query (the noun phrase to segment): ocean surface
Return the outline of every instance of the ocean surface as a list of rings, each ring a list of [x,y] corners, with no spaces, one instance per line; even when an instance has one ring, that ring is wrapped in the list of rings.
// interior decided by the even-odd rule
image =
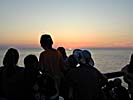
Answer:
[[[100,48],[96,49],[87,49],[91,52],[92,56],[93,59],[95,63],[95,67],[96,67],[102,72],[109,72],[118,71],[122,69],[125,65],[129,63],[131,54],[133,53],[133,48],[115,48],[111,49],[107,48],[106,49]],[[40,53],[44,50],[40,48],[19,48],[19,49],[17,48],[19,52],[20,55],[18,65],[23,67],[24,66],[23,62],[24,58],[25,57],[30,54],[34,54],[35,55],[39,58]],[[1,67],[2,65],[3,58],[8,48],[0,48],[0,63]],[[73,50],[66,50],[66,52],[68,56],[71,55]]]
[[[120,71],[125,65],[129,63],[131,54],[133,53],[133,48],[106,48],[102,49],[104,48],[100,48],[96,49],[88,49],[91,53],[95,63],[95,67],[100,70],[100,71],[104,73],[109,72]],[[40,48],[19,48],[19,49],[17,48],[19,52],[20,56],[19,60],[18,65],[23,67],[24,66],[23,62],[24,58],[25,57],[30,54],[34,54],[35,55],[39,58],[39,54],[44,50]],[[0,64],[2,67],[3,56],[4,58],[5,52],[6,52],[8,48],[0,48]],[[66,52],[68,56],[71,55],[73,50],[66,50]]]

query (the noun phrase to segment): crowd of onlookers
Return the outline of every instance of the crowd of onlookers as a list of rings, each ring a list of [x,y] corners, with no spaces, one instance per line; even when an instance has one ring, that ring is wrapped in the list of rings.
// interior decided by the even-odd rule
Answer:
[[[121,71],[122,72],[124,77],[124,81],[128,84],[128,89],[122,86],[122,82],[120,78],[115,78],[112,80],[110,80],[95,67],[95,64],[91,55],[91,52],[87,50],[75,49],[72,54],[68,57],[67,55],[64,47],[59,47],[56,49],[52,48],[53,41],[50,35],[46,34],[45,34],[41,36],[40,41],[41,47],[45,50],[40,54],[39,61],[36,56],[31,54],[27,55],[24,59],[24,66],[19,66],[17,65],[19,58],[19,53],[17,49],[13,48],[9,48],[5,54],[4,58],[3,59],[3,66],[0,67],[0,100],[64,100],[118,100],[133,100],[133,54],[131,55],[131,59],[129,64],[124,67]]]

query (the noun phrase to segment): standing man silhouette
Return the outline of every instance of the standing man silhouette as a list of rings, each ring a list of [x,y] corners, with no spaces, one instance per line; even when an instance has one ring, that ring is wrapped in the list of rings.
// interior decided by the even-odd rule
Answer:
[[[58,93],[59,95],[60,82],[63,77],[64,77],[63,73],[64,69],[64,65],[63,58],[60,52],[53,48],[52,49],[53,41],[50,35],[46,34],[45,34],[41,36],[40,42],[41,46],[44,50],[45,51],[41,52],[39,60],[39,62],[42,72],[45,73],[49,74],[55,81]]]

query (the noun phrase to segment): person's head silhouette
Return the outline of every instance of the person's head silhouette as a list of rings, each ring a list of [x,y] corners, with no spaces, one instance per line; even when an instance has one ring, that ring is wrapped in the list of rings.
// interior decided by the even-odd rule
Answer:
[[[57,50],[60,51],[61,55],[62,53],[63,59],[65,59],[67,58],[66,52],[64,47],[58,47]]]
[[[70,55],[68,58],[68,61],[69,67],[74,68],[77,66],[78,62],[75,58],[74,55]]]
[[[42,48],[47,49],[51,49],[52,47],[53,41],[50,35],[46,34],[45,34],[41,36],[40,43],[42,47]]]
[[[32,72],[37,71],[38,67],[38,60],[36,56],[34,55],[29,55],[25,57],[24,60],[25,69],[30,72],[31,72],[34,71]]]
[[[3,60],[3,65],[6,66],[13,66],[17,64],[18,63],[19,55],[18,51],[16,49],[12,48],[9,48],[11,49],[7,49],[9,50],[7,51]]]

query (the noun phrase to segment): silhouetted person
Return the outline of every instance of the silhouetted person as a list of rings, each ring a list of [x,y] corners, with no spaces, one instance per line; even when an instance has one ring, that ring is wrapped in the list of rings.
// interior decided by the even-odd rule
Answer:
[[[34,55],[29,55],[27,56],[26,56],[24,60],[25,68],[25,76],[26,82],[27,92],[26,90],[27,94],[27,97],[30,97],[28,98],[30,99],[26,98],[28,99],[26,100],[51,100],[51,97],[52,98],[57,97],[58,95],[56,96],[57,90],[56,92],[55,83],[54,79],[46,74],[45,73],[41,74],[40,73],[38,64],[38,60],[36,56]],[[54,100],[56,99],[52,99],[53,100]]]
[[[114,85],[113,92],[114,90],[116,100],[129,100],[129,94],[126,88],[122,86],[122,82],[120,78],[116,78],[115,80],[114,78]]]
[[[17,63],[19,58],[19,54],[17,50],[13,48],[10,48],[6,53],[3,60],[3,65],[4,65],[1,71],[0,76],[1,74],[0,79],[0,84],[2,85],[0,85],[2,93],[2,95],[0,95],[4,98],[7,98],[9,100],[23,100],[27,99],[25,97],[24,82],[24,69],[21,67],[17,66]]]
[[[70,70],[72,68],[76,68],[76,66],[78,63],[74,56],[75,55],[70,55],[68,58],[68,63],[70,67]]]
[[[24,59],[25,70],[27,73],[31,73],[29,74],[35,75],[37,72],[38,74],[39,69],[38,62],[39,64],[37,57],[36,56],[31,54],[31,55],[26,56]],[[32,74],[32,73],[33,73],[33,74]]]
[[[28,100],[35,100],[36,96],[36,95],[39,91],[39,87],[37,83],[38,78],[37,80],[37,78],[39,74],[38,61],[37,57],[34,55],[29,55],[24,58],[25,72],[25,84],[27,91],[24,92],[26,92],[26,96]],[[35,86],[36,85],[38,86]],[[38,88],[35,88],[36,87]]]
[[[123,68],[122,69],[123,74],[124,72],[124,80],[128,85],[128,89],[131,95],[131,100],[133,100],[133,53],[131,56],[130,63],[128,64]]]
[[[58,47],[57,49],[62,55],[64,63],[65,72],[64,73],[68,72],[66,71],[69,70],[68,59],[65,48],[63,47]]]
[[[78,66],[76,65],[77,67],[70,70],[67,74],[65,79],[67,85],[68,83],[69,87],[73,88],[72,100],[104,100],[104,97],[102,93],[101,87],[103,82],[101,81],[105,81],[105,79],[100,77],[103,77],[99,71],[95,68],[90,65],[88,65],[86,64],[86,60],[82,53],[82,50],[78,49],[74,50],[73,54],[78,63],[77,62]]]
[[[86,50],[75,49],[73,52],[73,56],[74,55],[76,60],[78,61],[78,65],[83,64],[87,65],[89,67],[94,67],[94,60],[92,58],[90,51]],[[100,82],[104,82],[102,83],[101,84],[101,85],[106,83],[107,80],[105,76],[99,71],[95,68],[93,69],[96,69],[99,75],[98,74],[98,78],[101,80],[105,80]]]
[[[66,80],[64,78],[63,84],[62,82],[61,93],[65,100],[72,100],[72,97],[73,93],[72,95],[73,89],[70,85],[69,87],[69,84],[66,84]],[[66,76],[64,77],[69,79],[68,74],[70,73],[68,72],[76,68],[76,66],[78,63],[74,56],[75,55],[70,55],[68,58],[68,68],[70,68],[66,71],[65,75]],[[70,75],[70,77],[71,77],[71,76]],[[69,82],[68,81],[68,83],[69,83]]]
[[[57,50],[60,51],[61,55],[62,54],[64,62],[68,62],[67,61],[68,58],[64,47],[58,47]]]
[[[87,50],[83,50],[82,53],[85,58],[86,62],[86,64],[93,66],[94,66],[94,62],[92,58],[91,53]]]
[[[40,43],[42,47],[45,51],[44,51],[40,54],[39,63],[41,68],[43,72],[48,74],[53,77],[56,82],[57,88],[59,93],[60,83],[61,79],[65,76],[63,75],[64,69],[64,64],[62,56],[60,52],[53,48],[52,49],[53,41],[50,35],[46,34],[45,34],[41,36]]]

